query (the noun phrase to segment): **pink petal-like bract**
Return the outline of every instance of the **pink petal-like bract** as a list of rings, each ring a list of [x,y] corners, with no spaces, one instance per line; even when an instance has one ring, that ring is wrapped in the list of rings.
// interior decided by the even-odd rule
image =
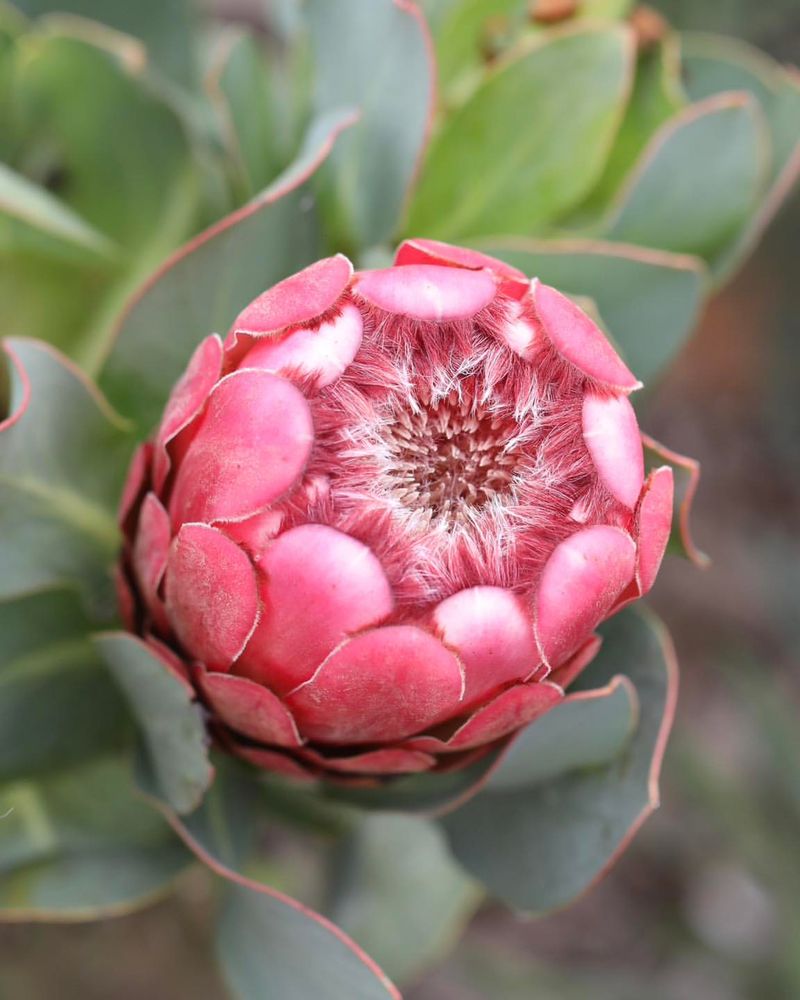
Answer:
[[[259,562],[263,575],[261,620],[238,666],[238,671],[285,694],[310,678],[322,661],[351,633],[379,623],[393,611],[393,594],[379,561],[366,546],[345,534],[321,524],[306,524],[285,532],[269,545]]]
[[[438,321],[471,317],[490,303],[495,296],[496,286],[491,273],[485,270],[473,271],[430,265],[410,265],[360,273],[354,283],[355,292],[369,303],[388,312],[421,320]]]
[[[242,520],[265,508],[289,491],[298,481],[306,465],[313,443],[313,426],[308,404],[300,390],[289,382],[269,372],[245,369],[231,374],[219,382],[210,396],[203,419],[176,475],[169,511],[176,525],[186,521]]]
[[[631,391],[640,385],[600,329],[589,316],[567,297],[556,290],[544,284],[537,284],[534,295],[536,311],[546,334],[560,354],[583,373],[598,381],[622,391]]]
[[[584,440],[597,468],[600,478],[617,500],[631,510],[635,507],[642,488],[644,477],[644,461],[642,444],[635,413],[627,397],[587,393],[583,401],[583,432]]]
[[[258,297],[241,312],[232,325],[231,332],[257,336],[308,323],[328,310],[337,302],[349,283],[353,272],[350,263],[345,257],[339,255],[315,263],[297,274],[289,277]]]
[[[463,697],[463,677],[460,662],[436,639],[418,626],[398,625],[384,627],[355,637],[331,654],[311,678],[286,698],[302,731],[312,739],[335,744],[370,742],[402,739],[456,712]]]
[[[460,592],[442,602],[434,612],[434,623],[445,644],[455,649],[464,664],[465,674],[465,705],[472,705],[510,681],[520,681],[532,673],[539,661],[530,615],[516,597],[508,591],[497,587],[475,587]]]
[[[542,657],[549,665],[557,664],[576,650],[582,641],[607,615],[618,597],[633,578],[635,567],[635,546],[631,537],[619,528],[603,525],[594,525],[575,533],[557,546],[545,566],[534,601],[536,633]]]
[[[184,524],[172,544],[165,573],[165,590],[167,615],[176,635],[190,654],[213,670],[227,669],[241,652],[256,623],[258,611],[258,600],[255,573],[246,554],[219,530],[203,524]]]
[[[134,458],[119,513],[125,540],[116,578],[125,621],[163,659],[168,652],[203,705],[212,740],[251,765],[291,777],[369,786],[418,772],[439,773],[470,766],[559,702],[599,649],[598,624],[652,587],[669,536],[673,501],[670,469],[656,469],[644,480],[641,435],[627,395],[640,385],[596,323],[569,298],[492,256],[432,240],[412,239],[400,246],[393,267],[356,273],[343,255],[326,258],[267,290],[238,314],[223,345],[215,335],[202,340],[170,397],[156,435]]]

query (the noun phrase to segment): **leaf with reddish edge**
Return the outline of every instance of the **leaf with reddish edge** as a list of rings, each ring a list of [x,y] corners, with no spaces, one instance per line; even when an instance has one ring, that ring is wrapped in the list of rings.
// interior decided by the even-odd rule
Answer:
[[[220,221],[176,252],[128,302],[111,341],[100,382],[116,405],[134,421],[140,436],[146,436],[160,417],[166,398],[201,338],[212,332],[225,332],[243,307],[265,289],[321,257],[323,249],[313,198],[307,182],[330,152],[339,134],[357,120],[352,112],[329,115],[312,125],[298,159],[282,176],[248,204]]]
[[[493,893],[524,912],[541,913],[566,906],[598,880],[625,847],[641,824],[658,805],[658,778],[677,697],[677,667],[671,642],[662,624],[649,611],[625,611],[601,628],[605,638],[603,649],[576,684],[583,691],[609,684],[622,668],[637,691],[640,709],[639,723],[634,734],[613,760],[600,766],[573,771],[555,778],[519,787],[489,790],[442,820],[456,858]]]
[[[124,424],[83,375],[69,362],[45,343],[11,338],[3,343],[10,382],[8,416],[0,422],[0,562],[3,568],[0,598],[16,597],[45,588],[65,585],[79,587],[93,620],[108,623],[117,617],[110,572],[120,543],[115,511],[131,446]]]
[[[129,913],[156,900],[171,888],[175,879],[193,859],[161,817],[135,794],[128,761],[122,756],[106,755],[30,778],[0,784],[0,921],[69,921],[92,920]]]
[[[551,224],[585,198],[601,173],[627,101],[633,76],[634,47],[631,32],[620,26],[579,26],[529,39],[515,58],[502,62],[487,75],[460,108],[448,117],[433,139],[410,207],[405,231],[412,236],[425,235],[449,241],[504,232],[531,234]]]
[[[682,86],[679,35],[674,32],[669,32],[652,47],[639,48],[632,93],[602,176],[584,204],[580,206],[574,216],[561,222],[568,228],[576,226],[586,229],[609,202],[635,164],[653,133],[667,120],[686,106],[686,97]]]
[[[196,807],[211,782],[214,773],[208,757],[206,734],[201,707],[195,701],[193,689],[156,650],[137,637],[124,633],[105,633],[94,636],[94,643],[126,696],[142,730],[146,764],[157,795],[180,813],[187,812]]]
[[[273,996],[282,1000],[304,1000],[311,997],[327,1000],[351,997],[367,1000],[400,1000],[401,995],[375,962],[334,924],[310,909],[253,881],[224,872],[217,867],[215,871],[229,880],[217,928],[216,951],[224,979],[237,998],[252,998]]]
[[[402,985],[413,981],[421,971],[442,958],[455,941],[481,900],[482,892],[450,856],[443,833],[436,824],[416,816],[374,813],[362,816],[357,826],[337,847],[330,861],[330,902],[325,911],[375,957],[392,977]]]
[[[700,465],[698,461],[670,450],[648,435],[642,434],[646,468],[647,472],[666,464],[673,469],[675,498],[676,502],[674,510],[673,528],[667,548],[668,552],[687,558],[700,568],[706,568],[710,563],[710,558],[696,546],[692,538],[690,521],[692,506],[700,478]]]
[[[435,67],[432,43],[420,5],[409,0],[336,0],[312,0],[306,6],[314,64],[314,91],[312,103],[318,114],[343,106],[357,107],[361,113],[358,126],[340,142],[319,174],[323,208],[328,214],[334,234],[355,246],[367,247],[389,240],[395,233],[429,133],[435,109]]]
[[[226,26],[219,31],[209,57],[209,66],[204,78],[204,88],[217,117],[221,138],[236,169],[239,189],[251,195],[268,184],[291,158],[293,142],[288,120],[295,109],[287,89],[285,60],[273,58],[257,33],[237,25]]]
[[[91,627],[75,590],[49,589],[14,600],[0,602],[0,782],[59,768],[113,749],[121,749],[131,734],[131,721],[124,699],[88,640]]]
[[[679,350],[697,321],[707,278],[705,266],[699,258],[616,243],[584,239],[544,240],[504,237],[473,243],[480,249],[496,255],[530,275],[573,295],[587,296],[595,301],[603,320],[632,370],[646,383],[657,375]]]
[[[617,675],[604,687],[571,693],[547,713],[523,730],[512,744],[500,765],[492,775],[486,787],[487,792],[526,787],[559,777],[571,771],[607,764],[617,756],[635,731],[638,719],[638,699],[635,688],[627,677]]]
[[[740,39],[690,33],[681,35],[681,52],[684,70],[684,86],[692,99],[699,100],[720,92],[735,90],[747,90],[757,99],[763,111],[771,137],[771,168],[767,192],[743,231],[738,241],[716,264],[715,278],[719,282],[726,280],[752,249],[783,202],[795,186],[800,175],[800,78],[792,67],[785,67]]]
[[[268,792],[252,772],[229,761],[220,761],[216,781],[202,804],[187,816],[180,817],[159,798],[152,800],[189,849],[216,874],[230,883],[219,930],[218,953],[225,975],[237,996],[251,997],[272,995],[300,1000],[309,997],[358,997],[367,1000],[400,1000],[399,994],[375,963],[352,940],[326,918],[274,888],[245,875],[263,822],[269,819]]]
[[[696,254],[714,265],[726,256],[759,203],[767,181],[769,138],[759,104],[746,92],[723,93],[693,105],[673,117],[655,133],[636,166],[616,196],[601,231],[606,238],[682,253]]]

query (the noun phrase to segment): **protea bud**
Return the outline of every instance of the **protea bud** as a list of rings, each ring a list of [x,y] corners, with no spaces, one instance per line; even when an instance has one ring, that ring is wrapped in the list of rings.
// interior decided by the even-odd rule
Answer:
[[[627,395],[640,385],[594,322],[564,295],[483,254],[421,240],[402,245],[393,268],[356,272],[342,255],[322,260],[264,293],[238,316],[224,344],[215,334],[201,343],[169,401],[157,434],[134,460],[121,514],[127,541],[121,576],[130,625],[194,684],[220,744],[258,765],[292,774],[370,776],[452,768],[473,760],[555,705],[600,645],[593,631],[599,622],[651,587],[666,544],[672,513],[671,470],[656,469],[645,482],[640,431]]]

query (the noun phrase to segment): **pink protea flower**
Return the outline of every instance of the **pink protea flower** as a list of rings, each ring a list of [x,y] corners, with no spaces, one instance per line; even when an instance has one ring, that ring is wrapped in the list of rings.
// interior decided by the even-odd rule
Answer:
[[[362,777],[461,767],[560,702],[566,688],[597,651],[596,624],[651,587],[667,541],[672,513],[672,474],[666,466],[644,478],[642,443],[628,394],[640,385],[593,321],[563,294],[486,255],[417,239],[402,245],[392,268],[356,273],[342,255],[322,260],[259,296],[236,320],[224,344],[215,334],[202,342],[173,392],[153,442],[138,451],[121,508],[127,542],[122,562],[122,598],[130,626],[197,687],[218,742],[249,761],[284,773]]]

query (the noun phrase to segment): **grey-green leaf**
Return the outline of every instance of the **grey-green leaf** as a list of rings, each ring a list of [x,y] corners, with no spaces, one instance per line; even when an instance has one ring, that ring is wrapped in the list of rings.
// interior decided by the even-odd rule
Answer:
[[[43,188],[33,183],[0,162],[0,213],[15,219],[58,240],[92,253],[107,254],[113,253],[113,244],[68,207]],[[0,246],[4,245],[4,227],[0,226]]]
[[[567,905],[597,880],[613,861],[642,822],[658,804],[658,775],[674,708],[676,689],[676,669],[671,644],[662,625],[651,615],[627,610],[601,628],[606,640],[600,654],[580,679],[581,687],[602,685],[623,670],[636,687],[641,709],[639,727],[621,754],[605,766],[573,772],[551,780],[508,790],[487,791],[442,821],[458,860],[494,894],[523,911],[540,913]]]
[[[92,919],[129,911],[165,889],[189,862],[191,857],[160,817],[135,794],[129,768],[121,758],[105,757],[37,779],[17,780],[0,786],[0,920],[51,919]]]
[[[800,172],[800,81],[796,74],[745,43],[734,39],[692,34],[683,37],[682,45],[685,85],[690,95],[698,101],[720,92],[732,90],[747,91],[756,98],[764,114],[771,139],[772,155],[768,189],[737,243],[716,264],[718,281],[726,278],[751,249],[796,182]]]
[[[206,78],[206,88],[218,114],[223,140],[227,145],[231,161],[237,165],[241,174],[240,183],[249,196],[265,187],[280,171],[289,158],[286,154],[287,138],[283,133],[283,121],[279,114],[278,100],[286,95],[276,93],[274,65],[278,58],[268,56],[263,39],[243,30],[232,29],[221,38],[214,64]]]
[[[680,81],[680,58],[677,35],[669,34],[660,43],[638,54],[633,90],[621,125],[602,175],[586,202],[577,210],[580,217],[605,208],[626,177],[655,131],[673,115],[680,111],[686,104]]]
[[[638,721],[638,699],[635,688],[625,676],[614,677],[607,687],[588,691],[571,692],[566,699],[524,730],[517,738],[487,784],[487,791],[504,790],[529,787],[575,771],[607,764],[619,754],[634,732]]]
[[[127,0],[58,0],[57,4],[50,0],[14,0],[16,6],[31,16],[53,13],[54,9],[105,24],[119,31],[135,36],[145,44],[149,60],[174,79],[185,85],[193,84],[195,76],[193,37],[194,21],[193,11],[194,5],[188,0],[136,0],[135,4]]]
[[[425,22],[415,3],[399,0],[309,0],[308,12],[315,78],[313,102],[318,115],[342,107],[357,107],[360,121],[350,133],[342,137],[320,174],[325,209],[342,234],[355,247],[368,247],[396,236],[402,208],[423,148],[434,99],[434,68],[431,63]]]
[[[395,981],[406,982],[430,964],[438,960],[454,942],[481,899],[481,892],[454,862],[449,854],[441,830],[430,822],[417,817],[386,813],[367,815],[332,857],[332,901],[326,913],[372,955]]]
[[[631,36],[623,27],[585,28],[537,39],[523,53],[488,76],[467,102],[447,120],[434,138],[410,209],[406,232],[449,240],[504,233],[534,234],[543,230],[584,198],[601,173],[623,111],[631,83],[633,56]]]
[[[142,731],[149,771],[153,778],[158,796],[180,813],[185,813],[195,808],[211,782],[213,771],[208,757],[206,732],[201,708],[195,700],[191,686],[179,677],[138,638],[124,633],[107,633],[93,638],[96,646],[127,698]]]
[[[755,100],[747,94],[734,93],[721,95],[691,106],[668,122],[655,135],[623,189],[603,230],[607,238],[676,252],[694,254],[714,264],[737,238],[756,206],[767,179],[769,148],[763,117]]]
[[[161,802],[160,807],[187,845],[209,868],[229,883],[218,929],[217,952],[225,980],[233,996],[242,1000],[260,1000],[268,996],[288,1000],[362,998],[368,1000],[400,997],[378,967],[335,925],[280,891],[245,874],[251,870],[254,849],[272,821],[266,792],[256,771],[228,758],[219,758],[215,783],[200,805],[191,814],[178,818]]]
[[[52,590],[0,603],[0,762],[0,780],[23,777],[56,766],[60,767],[113,748],[120,748],[130,732],[130,720],[122,698],[87,637],[90,625],[75,591]]]
[[[367,957],[356,952],[348,940],[335,932],[339,929],[325,923],[298,904],[290,905],[274,896],[258,892],[244,885],[233,883],[228,886],[217,930],[217,954],[225,980],[235,1000],[264,1000],[270,996],[278,1000],[339,1000],[350,997],[354,1000],[399,1000],[399,995],[389,981]]]
[[[116,612],[110,573],[120,543],[115,514],[131,442],[121,423],[86,380],[50,347],[34,341],[11,339],[5,343],[10,356],[10,419],[0,427],[0,599],[12,598],[45,588],[66,585],[80,588],[96,621],[112,621]]]

